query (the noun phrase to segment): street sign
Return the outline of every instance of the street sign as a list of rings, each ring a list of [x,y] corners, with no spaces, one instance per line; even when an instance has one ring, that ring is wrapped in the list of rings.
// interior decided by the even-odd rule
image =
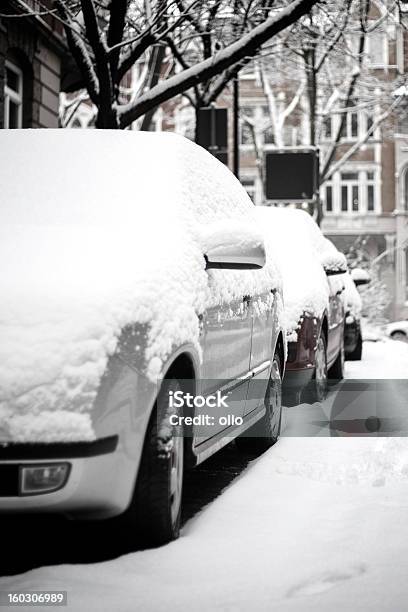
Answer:
[[[228,162],[228,112],[227,108],[206,107],[198,110],[197,115],[197,135],[196,142],[211,153],[226,165]]]
[[[271,202],[299,203],[300,202],[315,202],[318,195],[319,177],[319,154],[318,149],[285,149],[274,151],[269,151],[265,153],[265,175],[266,179],[265,191],[266,199]]]

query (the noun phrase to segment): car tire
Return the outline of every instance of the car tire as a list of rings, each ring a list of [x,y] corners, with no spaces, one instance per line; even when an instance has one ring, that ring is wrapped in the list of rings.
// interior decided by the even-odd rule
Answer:
[[[281,428],[282,408],[282,392],[281,361],[279,355],[275,353],[272,363],[270,376],[264,402],[266,410],[265,415],[256,423],[235,440],[237,448],[244,453],[259,454],[265,451],[275,444],[279,437]]]
[[[350,361],[362,360],[362,349],[363,343],[361,333],[360,333],[358,337],[357,344],[353,351],[350,352],[346,354],[346,359]]]
[[[182,504],[181,505],[184,468],[184,441],[182,427],[170,425],[169,419],[174,410],[169,408],[168,403],[169,391],[176,392],[182,388],[179,382],[175,379],[169,379],[164,381],[147,429],[135,490],[129,508],[121,518],[125,533],[130,538],[134,534],[138,543],[147,546],[159,546],[176,539],[179,535]]]
[[[315,370],[312,379],[302,392],[301,399],[302,402],[312,404],[316,402],[322,402],[326,399],[328,391],[328,381],[327,358],[326,340],[324,334],[321,334],[316,344],[315,359]]]
[[[340,349],[337,356],[335,361],[328,371],[328,378],[332,381],[338,381],[344,379],[344,363],[345,359],[344,342],[344,335],[342,334],[341,344]]]

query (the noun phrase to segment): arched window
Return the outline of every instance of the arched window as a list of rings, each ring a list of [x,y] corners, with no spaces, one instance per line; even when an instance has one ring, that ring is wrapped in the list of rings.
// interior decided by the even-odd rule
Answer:
[[[407,166],[404,170],[403,179],[403,209],[404,211],[408,211],[408,168]]]
[[[6,59],[5,68],[5,79],[4,102],[4,128],[23,128],[23,72],[17,65]]]

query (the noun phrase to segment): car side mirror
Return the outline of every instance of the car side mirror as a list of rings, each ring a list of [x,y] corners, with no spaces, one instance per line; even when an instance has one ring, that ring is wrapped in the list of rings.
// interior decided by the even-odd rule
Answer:
[[[348,271],[347,262],[345,256],[341,253],[335,249],[327,253],[327,252],[322,256],[321,261],[324,270],[327,276],[332,276],[346,273]]]
[[[337,269],[325,268],[325,272],[327,276],[332,276],[336,275],[343,274],[347,271],[342,269]]]
[[[262,236],[255,229],[249,228],[243,224],[234,222],[230,220],[226,220],[206,227],[203,232],[202,237],[204,256],[206,263],[206,269],[220,269],[241,270],[262,269],[266,262],[266,255],[265,248]]]
[[[353,281],[356,286],[361,286],[370,283],[371,279],[371,278],[367,271],[363,269],[359,268],[354,268],[350,273]]]

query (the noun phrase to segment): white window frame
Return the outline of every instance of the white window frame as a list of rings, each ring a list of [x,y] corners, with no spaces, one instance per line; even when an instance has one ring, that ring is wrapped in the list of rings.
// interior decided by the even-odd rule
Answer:
[[[341,136],[340,140],[345,141],[355,141],[359,139],[361,130],[361,116],[358,110],[350,110],[345,112],[346,116],[345,125],[345,132],[346,132],[345,136]],[[352,117],[354,114],[357,118],[357,131],[356,135],[352,135]],[[339,121],[338,126],[341,120],[341,115],[339,115],[338,120]]]
[[[337,172],[333,176],[330,181],[325,182],[321,187],[320,194],[326,209],[326,186],[332,186],[332,211],[326,211],[327,215],[357,216],[368,215],[376,215],[381,213],[381,178],[380,169],[374,165],[366,165],[344,166]],[[358,186],[359,211],[353,211],[352,209],[352,186]],[[347,186],[348,192],[348,207],[347,211],[342,211],[342,186]],[[374,198],[374,210],[368,210],[368,185],[373,186]],[[341,174],[355,173],[359,176],[355,179],[342,181]],[[373,173],[373,179],[368,179],[368,173]]]
[[[324,132],[325,128],[322,124],[322,134],[321,141],[324,143],[329,143],[333,141],[339,127],[343,114],[346,114],[345,125],[345,130],[346,134],[340,137],[340,142],[355,142],[362,138],[368,130],[368,121],[370,117],[373,124],[375,121],[375,113],[368,114],[368,109],[360,109],[352,110],[351,106],[351,110],[334,113],[326,118],[331,118],[331,138],[327,137]],[[354,113],[357,117],[357,135],[352,135],[352,116]],[[378,126],[369,137],[368,142],[379,137],[378,130]]]
[[[330,181],[325,182],[322,188],[321,198],[323,199],[325,211],[326,214],[331,215],[335,213],[334,202],[334,196],[335,198],[334,190],[335,188],[333,183],[330,179]],[[331,211],[327,210],[327,188],[331,188],[331,203],[332,207]]]
[[[6,59],[5,67],[15,73],[18,78],[18,92],[10,88],[5,83],[4,92],[4,127],[9,129],[9,109],[10,101],[14,102],[18,108],[17,127],[22,129],[23,119],[23,73],[21,69],[13,63]]]
[[[367,42],[367,47],[366,51],[367,55],[367,64],[370,69],[386,69],[389,65],[389,53],[388,38],[386,32],[373,30],[372,34],[373,36],[368,35],[366,40]],[[374,35],[381,36],[382,40],[383,53],[382,54],[382,62],[372,62],[370,56],[370,52],[373,41],[373,37]]]
[[[360,181],[360,173],[357,171],[348,169],[340,171],[340,183],[339,196],[340,214],[350,214],[357,215],[362,213],[362,187]],[[353,194],[356,188],[357,189],[358,203],[358,210],[353,210]],[[343,210],[342,206],[343,204],[343,190],[346,190],[347,196],[347,210]],[[357,174],[356,178],[352,179],[344,179],[341,177],[345,174]]]

